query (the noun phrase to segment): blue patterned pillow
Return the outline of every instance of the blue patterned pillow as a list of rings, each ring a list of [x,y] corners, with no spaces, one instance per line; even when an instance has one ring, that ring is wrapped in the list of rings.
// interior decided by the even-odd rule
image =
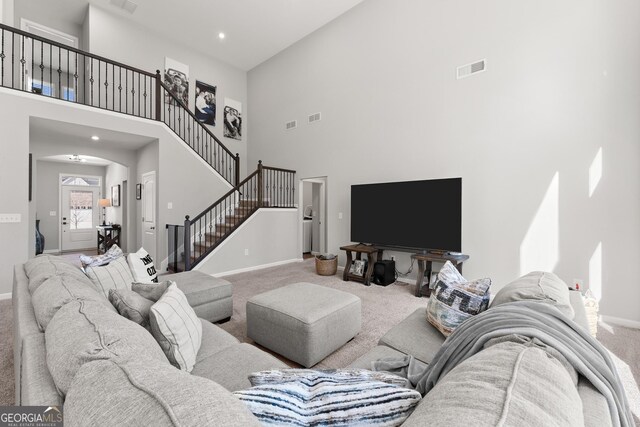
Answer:
[[[334,426],[357,425],[395,426],[402,424],[421,400],[420,392],[400,386],[407,380],[392,374],[359,369],[349,370],[328,370],[287,369],[254,373],[249,378],[254,388],[234,393],[264,425],[313,425]]]
[[[487,309],[489,304],[491,280],[488,278],[480,279],[469,282],[461,275],[451,262],[447,261],[439,273],[427,305],[427,320],[445,336],[449,335],[463,322],[469,318]]]

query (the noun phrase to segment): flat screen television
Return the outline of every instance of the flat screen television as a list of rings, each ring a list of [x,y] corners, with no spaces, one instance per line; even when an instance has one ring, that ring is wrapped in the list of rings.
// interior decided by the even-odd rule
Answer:
[[[416,251],[437,250],[455,252],[461,252],[462,204],[462,178],[457,178],[356,185],[351,185],[351,241],[372,244],[377,246]]]

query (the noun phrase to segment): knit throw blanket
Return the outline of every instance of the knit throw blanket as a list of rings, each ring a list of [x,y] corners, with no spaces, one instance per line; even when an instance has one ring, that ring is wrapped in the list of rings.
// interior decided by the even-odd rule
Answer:
[[[404,387],[406,380],[393,374],[358,369],[350,370],[329,370],[285,369],[253,373],[249,378],[252,388],[234,393],[264,425],[311,426],[396,426],[402,424],[411,413],[422,397],[417,391]]]
[[[585,330],[550,304],[527,301],[519,301],[494,307],[473,317],[462,324],[450,335],[425,371],[417,374],[414,360],[403,359],[408,365],[404,370],[418,391],[424,395],[434,387],[437,382],[460,363],[481,351],[490,340],[511,335],[518,335],[538,340],[557,351],[606,398],[614,426],[630,427],[635,425],[623,387],[613,362],[607,350]],[[402,360],[383,360],[373,365],[375,370],[384,370],[389,366],[397,366]]]

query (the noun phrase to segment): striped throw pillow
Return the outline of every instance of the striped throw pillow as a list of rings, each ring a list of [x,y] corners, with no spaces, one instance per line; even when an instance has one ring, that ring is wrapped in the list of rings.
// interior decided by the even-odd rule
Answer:
[[[128,265],[124,257],[120,257],[107,264],[109,265],[94,267],[89,267],[85,269],[85,273],[91,280],[94,286],[108,299],[110,289],[118,289],[131,290],[131,285],[134,280]]]
[[[150,307],[149,320],[152,334],[164,352],[170,362],[179,369],[191,372],[195,364],[197,354],[200,348],[202,339],[202,325],[193,308],[189,305],[185,295],[173,282],[158,301]]]
[[[254,386],[249,390],[233,392],[264,425],[317,425],[334,426],[357,425],[396,426],[402,424],[421,400],[420,392],[400,386],[407,380],[391,374],[358,369],[354,370],[328,370],[286,369],[253,373],[249,379]]]

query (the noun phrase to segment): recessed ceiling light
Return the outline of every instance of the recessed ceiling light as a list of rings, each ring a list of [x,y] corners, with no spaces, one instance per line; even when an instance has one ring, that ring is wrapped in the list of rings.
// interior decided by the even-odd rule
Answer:
[[[219,39],[221,39],[221,40],[225,39],[226,36],[224,32],[220,32],[218,35]]]
[[[92,135],[94,136],[91,136],[91,138],[93,141],[97,141],[100,140],[100,137],[96,135]]]

